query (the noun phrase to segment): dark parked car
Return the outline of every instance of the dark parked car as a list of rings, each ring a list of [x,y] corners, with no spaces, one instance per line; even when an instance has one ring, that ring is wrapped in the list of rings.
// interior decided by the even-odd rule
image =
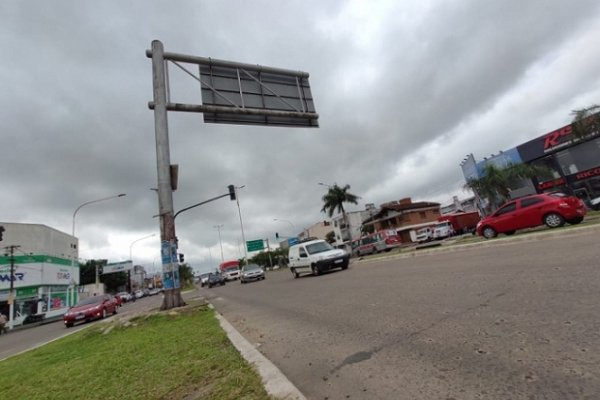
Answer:
[[[225,277],[220,274],[213,273],[209,275],[207,283],[206,283],[209,288],[211,288],[214,286],[218,285],[222,286],[226,284],[226,281]]]
[[[551,228],[562,226],[566,222],[572,224],[578,224],[582,222],[587,211],[585,205],[579,198],[561,193],[544,193],[524,197],[507,202],[491,215],[482,219],[478,224],[476,229],[478,234],[488,239],[495,237],[501,232],[511,236],[516,230],[534,227],[545,224]]]
[[[71,327],[78,322],[86,322],[91,320],[104,318],[110,314],[116,314],[118,306],[116,301],[113,296],[106,294],[104,295],[100,295],[81,300],[81,301],[72,307],[64,314],[63,319],[64,323],[67,328]]]
[[[265,280],[265,273],[263,268],[256,264],[249,264],[244,266],[243,266],[241,270],[240,283],[244,283],[255,280]]]

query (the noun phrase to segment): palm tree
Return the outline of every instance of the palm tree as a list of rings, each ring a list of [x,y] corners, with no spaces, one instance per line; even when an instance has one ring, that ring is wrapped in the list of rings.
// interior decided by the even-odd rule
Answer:
[[[329,186],[327,193],[322,198],[324,204],[321,211],[329,214],[327,215],[331,218],[336,210],[343,215],[344,224],[348,227],[347,216],[344,207],[344,203],[348,203],[357,204],[359,197],[349,192],[350,185],[346,185],[343,187],[338,186],[336,182],[333,186]]]
[[[570,113],[573,115],[572,125],[571,125],[574,136],[578,138],[582,138],[588,135],[596,132],[600,132],[600,106],[596,105],[593,105],[586,108],[574,110]]]
[[[511,190],[510,185],[521,179],[531,179],[535,177],[546,178],[550,176],[550,171],[547,167],[535,165],[523,164],[509,164],[504,168],[500,168],[493,164],[486,164],[483,169],[483,176],[478,179],[471,179],[466,183],[465,187],[474,191],[479,197],[488,199],[491,206],[495,206],[503,203],[509,199]]]

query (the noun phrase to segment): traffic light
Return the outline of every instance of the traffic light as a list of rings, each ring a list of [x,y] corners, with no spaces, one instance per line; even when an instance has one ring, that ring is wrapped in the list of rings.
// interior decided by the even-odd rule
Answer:
[[[184,262],[184,254],[182,253],[178,253],[179,258],[179,262],[182,263]]]
[[[0,241],[4,240],[3,239],[3,233],[5,230],[6,229],[2,226],[0,226]]]
[[[236,200],[235,186],[233,185],[229,185],[228,188],[229,192],[230,200]]]
[[[279,234],[277,231],[275,235],[276,239],[279,239]]]

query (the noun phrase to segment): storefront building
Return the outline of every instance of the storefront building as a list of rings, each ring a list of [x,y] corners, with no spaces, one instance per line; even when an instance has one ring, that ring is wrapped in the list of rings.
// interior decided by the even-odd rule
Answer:
[[[523,162],[547,167],[553,173],[553,178],[548,180],[539,182],[537,188],[539,192],[554,191],[561,191],[576,195],[593,208],[599,208],[600,202],[600,132],[594,132],[583,138],[578,138],[573,134],[571,125],[568,125],[523,144],[517,147]]]
[[[557,191],[575,195],[583,200],[590,208],[600,208],[600,131],[592,132],[583,138],[576,137],[573,133],[571,125],[567,125],[510,149],[480,161],[476,162],[472,154],[467,156],[461,165],[466,180],[481,178],[484,165],[491,163],[501,168],[511,164],[525,163],[545,167],[551,174],[551,178],[526,180],[515,186],[510,194],[513,198],[533,193]]]
[[[78,241],[75,237],[44,225],[34,224],[6,223],[0,222],[0,226],[4,226],[3,239],[0,244],[4,251],[0,257],[0,312],[9,317],[8,327],[12,327],[44,318],[60,316],[77,301],[77,287],[79,283],[79,267],[77,262],[78,250]]]

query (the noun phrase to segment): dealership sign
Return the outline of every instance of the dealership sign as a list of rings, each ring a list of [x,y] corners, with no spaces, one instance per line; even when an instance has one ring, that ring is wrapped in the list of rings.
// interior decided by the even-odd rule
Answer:
[[[7,264],[0,265],[0,289],[9,289],[12,280],[14,288],[38,285],[62,285],[79,284],[79,272],[78,268],[65,265],[58,265],[53,263],[41,262],[15,262],[11,280],[11,266]],[[33,261],[31,258],[27,261]]]

